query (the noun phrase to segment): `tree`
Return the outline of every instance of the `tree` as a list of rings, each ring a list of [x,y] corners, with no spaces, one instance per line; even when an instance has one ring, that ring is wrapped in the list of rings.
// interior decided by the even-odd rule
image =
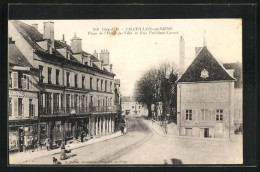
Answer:
[[[148,117],[152,117],[152,111],[151,106],[152,104],[156,104],[158,102],[162,102],[163,108],[163,114],[164,116],[169,113],[172,113],[172,109],[177,106],[177,100],[176,102],[177,94],[176,84],[178,68],[177,67],[174,63],[170,64],[170,63],[166,61],[166,62],[162,63],[156,68],[152,68],[147,71],[136,83],[135,96],[138,102],[140,102],[146,105],[148,110]]]
[[[146,105],[148,110],[148,117],[150,117],[152,116],[152,112],[151,105],[155,103],[156,81],[156,70],[153,68],[148,71],[138,80],[136,84],[135,95],[137,101],[142,103]]]

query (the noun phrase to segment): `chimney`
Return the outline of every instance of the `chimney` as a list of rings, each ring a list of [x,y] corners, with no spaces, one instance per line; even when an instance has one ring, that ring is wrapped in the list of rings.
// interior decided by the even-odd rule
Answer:
[[[101,50],[100,56],[100,60],[103,60],[103,65],[109,65],[109,54],[108,50]]]
[[[179,67],[183,70],[184,69],[185,55],[185,42],[183,37],[181,35],[179,45]]]
[[[94,50],[93,56],[97,58],[98,60],[98,52],[97,54],[96,50]]]
[[[82,51],[82,41],[81,40],[83,39],[76,37],[76,33],[75,33],[73,38],[71,40],[71,49],[73,53],[78,54],[76,53],[81,53]]]
[[[50,54],[52,54],[52,50],[54,47],[54,22],[48,21],[50,22],[46,22],[42,23],[44,24],[44,30],[43,39],[47,39],[49,43],[48,44],[48,49]]]
[[[38,29],[38,24],[35,23],[31,25],[34,27],[37,31]]]
[[[112,73],[113,72],[112,69],[113,65],[111,63],[110,68],[110,72]]]
[[[61,42],[66,43],[65,39],[65,35],[63,34],[62,33],[62,38]]]

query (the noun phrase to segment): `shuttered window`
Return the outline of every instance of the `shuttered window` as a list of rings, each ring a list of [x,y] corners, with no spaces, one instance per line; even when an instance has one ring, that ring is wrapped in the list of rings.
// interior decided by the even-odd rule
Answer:
[[[12,80],[13,86],[12,84],[13,88],[18,88],[18,72],[12,72],[11,76],[12,74]]]
[[[14,108],[13,114],[14,116],[18,116],[18,98],[13,98],[13,102]]]
[[[9,98],[9,116],[12,116],[12,98]]]

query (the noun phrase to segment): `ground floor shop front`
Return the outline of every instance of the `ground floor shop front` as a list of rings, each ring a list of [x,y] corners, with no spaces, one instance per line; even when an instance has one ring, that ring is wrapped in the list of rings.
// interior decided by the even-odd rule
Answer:
[[[37,134],[38,128],[38,120],[21,120],[19,121],[10,121],[9,126],[9,151],[12,152],[21,152],[26,151],[31,149],[35,149],[36,145],[38,141],[38,132]]]
[[[107,114],[95,114],[76,116],[49,117],[43,118],[39,121],[39,131],[40,145],[45,146],[48,138],[54,146],[59,146],[63,140],[69,141],[67,140],[77,139],[82,140],[82,136],[85,141],[94,137],[100,137],[100,136],[112,133],[115,131],[115,122],[116,114],[111,113]]]

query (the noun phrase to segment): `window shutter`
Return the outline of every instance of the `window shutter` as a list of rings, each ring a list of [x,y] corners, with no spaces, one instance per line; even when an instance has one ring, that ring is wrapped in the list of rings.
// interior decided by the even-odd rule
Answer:
[[[181,117],[182,121],[186,120],[186,115],[185,110],[182,110],[181,113]]]
[[[212,121],[215,122],[216,120],[216,110],[211,110]]]
[[[12,74],[12,78],[13,88],[18,88],[18,72],[12,72],[11,76]]]
[[[18,98],[16,97],[13,98],[13,103],[14,107],[13,114],[14,116],[18,116]]]

